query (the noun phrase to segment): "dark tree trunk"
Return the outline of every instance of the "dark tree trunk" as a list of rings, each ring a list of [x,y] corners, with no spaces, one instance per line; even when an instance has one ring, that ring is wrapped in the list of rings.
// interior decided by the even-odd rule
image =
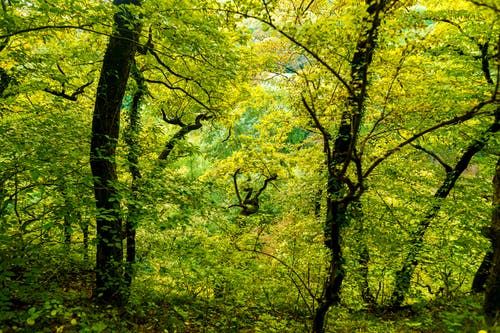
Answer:
[[[318,304],[313,321],[313,332],[324,332],[325,320],[326,315],[330,307],[339,303],[342,284],[345,274],[343,263],[341,240],[341,230],[345,223],[345,219],[346,207],[345,203],[336,202],[327,198],[327,216],[325,232],[325,245],[330,251],[330,257],[328,273],[323,286],[323,291]]]
[[[89,257],[89,224],[86,220],[85,222],[81,221],[81,228],[83,235],[83,259],[86,263],[88,261]]]
[[[364,20],[367,28],[359,37],[353,57],[350,64],[351,68],[351,78],[349,84],[350,89],[346,104],[346,108],[342,115],[340,126],[331,150],[329,142],[330,137],[322,127],[325,145],[324,149],[327,160],[328,177],[326,211],[326,218],[324,230],[325,244],[330,251],[330,258],[328,274],[324,281],[323,292],[318,301],[318,306],[313,321],[313,333],[321,333],[325,332],[325,318],[330,307],[339,303],[342,284],[345,274],[341,235],[347,219],[346,213],[350,204],[357,200],[353,195],[346,194],[350,191],[346,178],[347,170],[354,157],[356,143],[364,109],[364,104],[367,96],[368,76],[368,70],[371,65],[378,35],[378,30],[381,22],[380,17],[381,11],[386,7],[386,1],[380,1],[366,0],[368,16]]]
[[[115,155],[119,132],[121,105],[128,79],[131,65],[137,47],[139,27],[134,20],[133,16],[124,5],[139,5],[139,0],[114,0],[114,4],[119,7],[114,19],[114,32],[110,39],[103,61],[100,78],[97,90],[95,106],[93,117],[90,159],[91,168],[94,179],[94,190],[98,214],[96,218],[97,232],[96,277],[96,290],[94,294],[101,302],[121,304],[127,299],[127,290],[123,275],[122,219],[116,184],[117,179]]]
[[[132,199],[128,207],[129,211],[125,225],[126,235],[126,270],[125,275],[127,286],[131,285],[134,274],[134,266],[136,258],[136,232],[138,221],[140,214],[140,207],[138,203],[139,197],[139,182],[142,177],[139,167],[139,148],[138,136],[140,129],[140,104],[146,90],[143,74],[139,70],[134,61],[132,71],[132,76],[137,86],[133,98],[131,107],[129,111],[129,126],[126,133],[126,141],[129,150],[128,155],[129,171],[132,177],[131,191]]]
[[[351,210],[353,213],[356,220],[357,227],[356,228],[358,246],[357,250],[359,254],[358,260],[359,268],[360,279],[359,284],[362,298],[366,305],[372,308],[376,305],[376,300],[371,291],[370,286],[368,280],[369,269],[370,255],[369,248],[365,241],[365,231],[363,218],[363,208],[361,203],[358,199],[358,201],[351,203]]]
[[[63,230],[64,236],[64,246],[66,251],[69,251],[71,247],[72,234],[71,221],[70,213],[66,212],[64,216]]]
[[[410,287],[412,278],[415,270],[419,262],[419,258],[424,242],[424,236],[433,219],[437,216],[441,208],[442,200],[446,198],[454,186],[459,177],[469,164],[472,157],[484,147],[491,136],[499,130],[500,124],[496,116],[495,121],[483,134],[479,140],[475,140],[469,145],[464,153],[460,158],[453,169],[447,171],[446,176],[442,184],[434,195],[434,203],[427,213],[419,223],[415,232],[411,235],[410,244],[410,248],[401,269],[396,272],[395,277],[395,284],[390,303],[391,307],[400,307],[404,301]]]
[[[488,250],[484,256],[482,261],[474,277],[471,288],[471,293],[480,293],[485,291],[485,287],[490,271],[492,265],[493,255],[493,251]]]
[[[493,181],[494,189],[492,220],[490,235],[493,247],[493,252],[492,265],[488,279],[486,289],[485,299],[483,307],[488,319],[492,322],[499,319],[500,313],[500,158],[497,162],[495,176]]]

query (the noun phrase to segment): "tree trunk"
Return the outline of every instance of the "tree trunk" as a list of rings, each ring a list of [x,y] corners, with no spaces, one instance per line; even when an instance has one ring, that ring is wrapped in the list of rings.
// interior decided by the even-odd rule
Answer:
[[[80,225],[83,235],[83,259],[86,263],[89,259],[89,223],[88,221],[82,222],[80,216]]]
[[[114,0],[114,5],[118,6],[118,10],[114,17],[114,32],[109,41],[103,61],[99,83],[97,89],[95,107],[93,116],[90,161],[91,168],[94,179],[94,190],[98,214],[96,218],[97,232],[96,277],[96,290],[94,294],[101,302],[121,304],[127,299],[127,292],[123,276],[123,262],[122,223],[120,205],[116,185],[117,179],[115,155],[119,132],[121,105],[129,75],[131,65],[137,46],[139,28],[129,10],[124,5],[139,5],[139,0]]]
[[[464,153],[460,158],[453,169],[447,171],[446,176],[442,184],[434,195],[434,202],[431,208],[419,223],[416,231],[413,232],[410,241],[410,249],[402,266],[395,274],[395,284],[390,303],[391,307],[400,307],[404,301],[410,287],[412,278],[415,270],[419,262],[419,258],[424,242],[424,237],[427,229],[432,221],[438,215],[442,202],[448,195],[453,188],[458,178],[467,167],[475,154],[484,148],[490,137],[500,129],[499,117],[495,117],[495,121],[483,134],[479,140],[475,140],[469,145]]]
[[[140,114],[139,110],[141,101],[146,91],[144,78],[134,61],[132,71],[132,76],[137,85],[133,98],[131,107],[129,111],[129,126],[126,133],[126,141],[129,151],[127,156],[129,164],[129,172],[132,176],[131,193],[132,199],[128,207],[129,214],[128,214],[125,225],[126,237],[126,270],[125,275],[127,287],[131,285],[134,274],[134,266],[136,258],[136,232],[138,221],[140,214],[140,207],[138,203],[140,187],[139,182],[142,177],[138,164],[139,162],[139,148],[138,136],[140,129]]]
[[[488,250],[484,256],[482,261],[474,277],[471,288],[471,293],[479,293],[485,291],[485,287],[490,271],[493,259],[493,250]]]
[[[359,277],[360,279],[359,284],[360,288],[361,296],[365,304],[370,307],[374,308],[376,304],[376,300],[371,291],[368,278],[369,274],[369,269],[370,255],[369,248],[365,240],[364,216],[363,211],[362,203],[358,200],[351,204],[351,210],[354,217],[357,221],[356,222],[357,225],[356,230],[358,246],[357,250],[359,254],[358,260],[359,268]]]
[[[324,333],[325,319],[326,315],[330,307],[339,303],[342,284],[345,274],[343,264],[343,260],[341,242],[341,226],[345,225],[345,217],[346,207],[344,203],[339,203],[327,198],[327,218],[325,226],[325,245],[330,251],[330,257],[328,274],[324,282],[322,294],[319,300],[313,321],[313,333]]]
[[[492,322],[499,319],[500,313],[500,159],[497,160],[495,176],[493,181],[494,189],[493,207],[492,218],[492,223],[490,231],[490,235],[493,247],[493,252],[492,265],[488,279],[486,289],[485,299],[483,307],[488,319]]]
[[[350,204],[357,200],[353,195],[345,195],[350,191],[346,178],[347,170],[354,157],[356,143],[363,114],[365,101],[367,96],[368,76],[368,70],[371,65],[378,35],[378,30],[381,24],[380,15],[386,5],[386,1],[380,1],[366,0],[368,14],[364,21],[366,29],[360,35],[350,64],[351,68],[351,78],[349,84],[350,89],[338,132],[333,143],[333,150],[330,150],[329,137],[322,128],[325,145],[324,150],[327,157],[328,181],[327,189],[326,218],[324,231],[326,247],[330,250],[330,258],[328,274],[324,281],[323,292],[318,301],[318,306],[313,321],[313,333],[323,333],[325,329],[325,320],[328,309],[332,306],[339,303],[342,284],[345,275],[344,262],[342,252],[341,235],[347,219],[346,213]]]

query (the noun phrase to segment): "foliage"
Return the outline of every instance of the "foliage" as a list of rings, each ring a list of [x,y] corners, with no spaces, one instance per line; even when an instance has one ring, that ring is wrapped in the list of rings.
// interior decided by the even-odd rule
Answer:
[[[307,332],[325,294],[325,282],[329,279],[332,250],[325,245],[325,224],[330,200],[357,197],[345,207],[341,242],[345,274],[339,303],[332,306],[326,317],[325,332],[456,332],[499,331],[498,323],[488,324],[481,311],[482,295],[470,295],[470,286],[485,252],[492,248],[487,229],[491,222],[491,183],[499,153],[498,134],[487,129],[498,122],[498,12],[491,1],[389,1],[391,8],[383,12],[366,79],[353,160],[346,164],[338,192],[328,192],[331,179],[325,141],[336,147],[345,116],[352,116],[352,87],[357,87],[355,55],[368,21],[368,3],[356,1],[143,1],[140,8],[129,8],[143,25],[133,62],[144,81],[128,80],[122,105],[121,126],[116,155],[116,198],[122,220],[132,222],[136,232],[136,253],[129,302],[123,307],[104,306],[94,303],[97,214],[89,165],[91,117],[102,59],[112,28],[114,9],[109,1],[0,1],[0,311],[0,332],[32,331],[49,332]],[[390,307],[398,273],[407,261],[425,224],[410,286],[400,307]],[[484,139],[484,147],[474,155],[446,198],[435,196],[452,169],[473,143]],[[245,215],[239,206],[250,189],[258,195],[258,210]],[[130,135],[135,94],[142,89],[143,94],[138,105],[138,125]],[[133,165],[142,177],[130,174]]]

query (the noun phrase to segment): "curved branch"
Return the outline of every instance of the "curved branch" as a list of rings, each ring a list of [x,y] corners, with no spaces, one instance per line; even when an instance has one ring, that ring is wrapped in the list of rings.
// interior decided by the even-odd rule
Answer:
[[[156,84],[160,84],[166,87],[171,90],[178,90],[185,94],[188,97],[207,110],[211,110],[214,109],[210,107],[203,102],[199,99],[190,93],[185,89],[184,88],[171,85],[163,81],[157,80],[145,79],[145,82],[150,83]]]
[[[283,36],[293,44],[294,44],[303,50],[323,66],[345,87],[349,94],[353,94],[354,90],[342,76],[330,65],[324,60],[315,52],[292,36],[288,33],[278,27],[270,20],[268,21],[264,18],[259,17],[248,13],[243,13],[236,10],[224,9],[225,10],[217,9],[215,10],[219,11],[223,11],[227,13],[232,14],[240,15],[246,18],[251,18],[256,20],[268,26],[276,31]]]
[[[236,206],[244,208],[243,207],[243,201],[239,192],[237,182],[237,176],[240,171],[240,168],[238,168],[235,172],[233,176],[233,179],[235,191],[238,199],[239,205],[233,205],[229,207],[232,207]]]
[[[265,179],[264,184],[257,192],[254,198],[254,199],[258,199],[258,198],[266,188],[269,182],[273,181],[277,179],[277,174],[274,174],[269,177]]]
[[[22,34],[32,32],[44,30],[57,29],[55,30],[64,29],[74,29],[81,30],[98,34],[103,35],[109,36],[109,34],[107,33],[100,32],[96,30],[88,28],[86,27],[90,27],[93,25],[91,24],[85,24],[80,26],[76,25],[52,25],[40,26],[32,28],[28,28],[19,30],[4,34],[5,35],[0,35],[0,39],[3,39]]]
[[[481,1],[471,0],[467,0],[470,2],[480,7],[483,7],[488,8],[498,13],[499,11],[500,13],[500,7],[497,7],[497,6],[484,3],[480,2]]]
[[[281,264],[296,276],[300,282],[300,283],[306,290],[310,296],[314,301],[318,301],[317,300],[316,296],[312,293],[311,289],[308,287],[306,283],[302,278],[293,268],[281,259],[272,254],[265,252],[253,249],[252,250],[246,249],[242,249],[237,246],[236,245],[236,249],[243,252],[251,252],[266,256],[271,258],[275,260]]]
[[[73,101],[77,101],[78,94],[79,95],[80,95],[84,93],[85,88],[91,85],[94,81],[93,80],[77,88],[73,93],[69,95],[69,94],[65,93],[64,88],[60,91],[56,91],[49,88],[44,88],[43,91],[44,91],[55,96],[61,97],[65,99]]]
[[[323,138],[324,150],[327,156],[328,162],[328,166],[330,169],[331,150],[330,143],[331,137],[330,133],[326,130],[319,120],[316,113],[312,108],[307,102],[304,96],[302,94],[301,99],[303,104],[314,123],[316,128],[319,130]]]
[[[237,181],[237,176],[240,172],[240,168],[235,171],[233,175],[233,181],[235,190],[237,197],[239,203],[230,206],[227,208],[237,207],[241,208],[241,215],[248,216],[256,213],[259,209],[259,197],[267,187],[268,183],[277,179],[277,174],[274,174],[266,178],[262,187],[257,191],[253,197],[252,196],[253,188],[247,188],[243,191],[247,192],[246,196],[243,200],[239,191]]]
[[[148,39],[147,45],[150,45],[147,49],[153,56],[157,62],[171,74],[176,77],[186,81],[187,82],[191,81],[195,83],[209,98],[211,96],[210,95],[208,91],[203,87],[201,83],[194,79],[190,77],[185,76],[176,72],[169,66],[164,62],[162,61],[157,52],[153,49],[154,45],[150,36]]]
[[[201,122],[203,120],[207,120],[212,118],[212,116],[205,114],[201,114],[197,116],[194,123],[188,124],[184,124],[179,118],[172,120],[167,120],[166,116],[163,110],[162,111],[164,120],[169,123],[174,124],[181,126],[181,129],[175,133],[173,137],[167,142],[162,152],[158,155],[158,160],[166,160],[175,146],[176,142],[183,139],[189,132],[199,129],[203,126]]]
[[[435,153],[431,151],[430,151],[423,147],[417,144],[409,144],[413,147],[418,150],[420,150],[427,154],[433,158],[440,164],[442,165],[445,170],[446,173],[448,173],[452,171],[452,167],[450,166],[445,162]]]
[[[404,147],[410,144],[419,138],[426,134],[434,131],[443,127],[459,123],[470,119],[477,115],[480,110],[487,105],[491,104],[495,102],[495,100],[482,101],[468,112],[464,114],[442,122],[428,128],[420,132],[415,134],[408,139],[402,142],[392,149],[388,150],[384,155],[378,158],[368,167],[367,171],[363,174],[363,178],[367,178],[376,167],[385,160],[392,155],[397,152]]]

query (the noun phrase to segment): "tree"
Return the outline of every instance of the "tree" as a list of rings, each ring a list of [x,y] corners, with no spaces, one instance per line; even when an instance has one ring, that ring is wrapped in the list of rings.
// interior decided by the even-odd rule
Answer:
[[[94,180],[94,190],[98,214],[96,218],[97,232],[96,277],[96,298],[104,302],[121,304],[127,299],[127,293],[123,269],[122,218],[121,214],[119,194],[117,190],[116,149],[120,127],[120,113],[130,71],[138,44],[140,25],[130,5],[139,6],[141,1],[135,0],[116,0],[112,3],[117,6],[117,11],[114,17],[114,32],[109,41],[103,61],[96,97],[92,126],[92,134],[90,154],[90,163]]]
[[[494,192],[493,199],[493,204],[491,228],[489,232],[489,236],[491,239],[493,247],[493,252],[492,265],[488,279],[487,284],[485,298],[483,308],[487,315],[491,321],[498,319],[500,312],[500,231],[500,158],[496,166],[494,179],[493,180],[493,188]]]
[[[249,5],[242,2],[227,10],[256,20],[264,24],[289,42],[289,50],[293,50],[306,59],[301,66],[294,67],[289,63],[278,63],[276,72],[288,72],[295,76],[288,86],[300,96],[300,102],[323,145],[324,167],[326,171],[324,238],[330,253],[329,267],[315,316],[313,331],[324,331],[324,318],[331,305],[339,304],[341,287],[345,273],[345,261],[342,244],[347,241],[342,236],[348,229],[349,221],[354,220],[352,212],[367,188],[365,184],[373,177],[374,171],[384,162],[424,137],[428,137],[448,126],[455,125],[474,118],[483,112],[492,115],[488,107],[494,103],[494,99],[480,100],[475,107],[456,101],[456,108],[431,119],[426,115],[428,109],[435,108],[435,100],[422,98],[418,91],[413,91],[414,78],[410,73],[410,66],[424,63],[430,67],[435,66],[423,49],[419,49],[434,28],[416,8],[406,7],[406,3],[397,1],[366,2],[362,5],[313,3],[308,6],[293,3]],[[436,91],[442,83],[436,76],[434,83],[420,88]],[[457,91],[457,96],[474,96],[469,83],[466,90]],[[340,16],[344,19],[341,31],[334,22],[338,22]],[[484,144],[481,138],[481,145],[472,144],[476,153]],[[496,129],[485,133],[487,139]],[[377,38],[382,29],[382,42]],[[457,71],[455,77],[466,73]],[[393,65],[388,73],[387,64]],[[459,79],[465,83],[466,75]],[[446,183],[453,187],[453,181]]]

